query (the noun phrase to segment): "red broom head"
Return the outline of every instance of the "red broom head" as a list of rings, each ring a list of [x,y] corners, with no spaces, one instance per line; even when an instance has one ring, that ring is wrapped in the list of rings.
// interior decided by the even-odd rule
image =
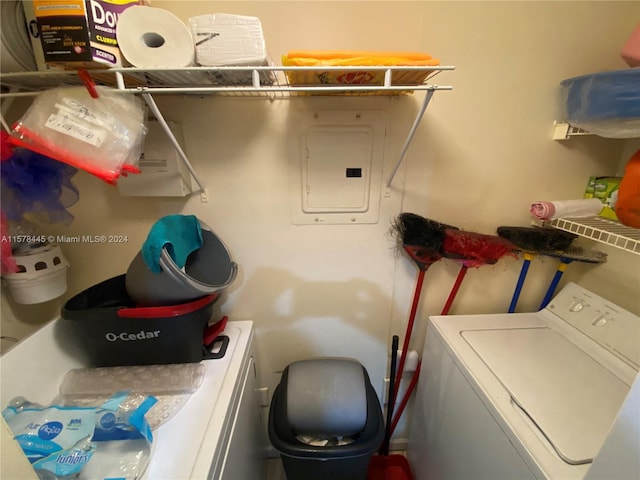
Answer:
[[[474,267],[486,264],[493,264],[506,255],[516,256],[515,252],[519,249],[513,243],[499,236],[481,234],[459,230],[453,230],[447,229],[445,233],[445,238],[443,244],[443,256],[447,258],[458,259],[465,265],[469,267]]]
[[[421,269],[425,269],[432,264],[440,260],[442,257],[439,253],[426,247],[410,245],[406,245],[403,247],[405,251],[418,266]]]

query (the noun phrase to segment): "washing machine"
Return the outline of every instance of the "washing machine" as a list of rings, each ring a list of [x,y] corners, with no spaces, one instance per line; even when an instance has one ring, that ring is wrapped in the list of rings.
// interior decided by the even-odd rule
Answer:
[[[592,463],[607,464],[597,458],[604,451],[635,450],[628,465],[619,465],[622,471],[639,472],[640,421],[638,395],[628,395],[633,384],[638,391],[640,355],[640,318],[599,296],[573,283],[568,283],[544,310],[531,313],[434,316],[429,319],[423,354],[422,370],[416,396],[407,452],[416,480],[472,479],[476,480],[581,479],[587,476]],[[621,409],[631,412],[632,422],[617,422],[632,430],[618,439],[612,429]]]

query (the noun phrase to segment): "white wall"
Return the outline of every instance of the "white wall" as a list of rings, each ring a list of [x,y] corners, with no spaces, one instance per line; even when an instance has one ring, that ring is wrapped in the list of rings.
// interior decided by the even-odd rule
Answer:
[[[68,297],[101,280],[124,272],[156,218],[171,213],[195,214],[211,226],[230,248],[241,272],[218,307],[232,319],[254,319],[257,329],[258,362],[263,386],[274,387],[283,366],[296,359],[318,355],[354,356],[364,362],[378,391],[382,394],[391,334],[403,335],[417,269],[406,257],[394,251],[394,240],[387,234],[392,220],[400,211],[410,211],[472,231],[492,234],[499,225],[528,225],[530,202],[581,197],[589,175],[612,175],[618,171],[623,144],[619,141],[584,136],[562,143],[551,141],[553,119],[559,119],[558,82],[567,77],[608,69],[625,68],[618,51],[640,17],[636,2],[220,2],[154,0],[153,5],[174,11],[185,22],[190,15],[217,12],[256,15],[262,20],[268,48],[276,64],[288,49],[353,49],[426,51],[457,68],[436,77],[438,83],[454,85],[451,92],[436,92],[389,196],[381,199],[378,224],[292,226],[290,219],[288,132],[302,110],[382,110],[386,112],[385,181],[399,151],[423,94],[399,99],[293,99],[273,102],[263,99],[162,97],[157,100],[166,117],[183,124],[189,156],[209,190],[209,203],[202,203],[197,194],[187,199],[149,199],[120,197],[117,190],[82,172],[75,177],[82,200],[70,210],[77,217],[70,227],[46,227],[46,233],[75,235],[108,234],[128,235],[126,245],[62,245],[70,264]],[[609,263],[595,267],[573,263],[562,279],[576,281],[639,315],[640,257],[586,242],[609,254]],[[510,259],[469,272],[450,313],[505,312],[508,306],[522,261]],[[459,269],[456,263],[442,260],[428,271],[413,346],[420,351],[427,315],[439,313]],[[556,267],[551,259],[534,261],[517,310],[535,311]],[[32,330],[35,307],[19,307],[2,294],[3,332]],[[63,299],[43,311],[36,319],[52,319]]]

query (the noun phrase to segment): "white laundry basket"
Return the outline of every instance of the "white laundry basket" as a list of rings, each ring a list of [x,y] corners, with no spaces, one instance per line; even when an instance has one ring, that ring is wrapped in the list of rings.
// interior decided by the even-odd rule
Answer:
[[[66,292],[67,286],[66,272],[69,265],[57,243],[39,247],[26,252],[16,253],[14,257],[18,268],[16,273],[3,274],[4,279],[15,302],[21,304],[33,304],[45,302],[58,297]]]

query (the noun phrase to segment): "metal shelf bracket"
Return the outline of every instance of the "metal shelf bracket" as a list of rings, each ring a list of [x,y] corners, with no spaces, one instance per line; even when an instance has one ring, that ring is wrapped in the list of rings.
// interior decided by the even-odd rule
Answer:
[[[564,122],[558,122],[554,121],[554,129],[552,139],[560,141],[566,140],[573,136],[582,136],[593,135],[592,133],[580,128],[572,126],[568,123]]]
[[[181,159],[187,168],[202,193],[201,198],[203,202],[208,201],[208,197],[206,194],[206,190],[202,182],[198,178],[196,173],[188,159],[163,116],[150,93],[142,93],[142,97],[159,123]]]
[[[414,135],[429,104],[435,90],[427,90],[426,94],[420,109],[417,114],[402,148],[400,155],[393,169],[392,170],[386,185],[387,189],[390,189],[394,178],[406,154]]]

